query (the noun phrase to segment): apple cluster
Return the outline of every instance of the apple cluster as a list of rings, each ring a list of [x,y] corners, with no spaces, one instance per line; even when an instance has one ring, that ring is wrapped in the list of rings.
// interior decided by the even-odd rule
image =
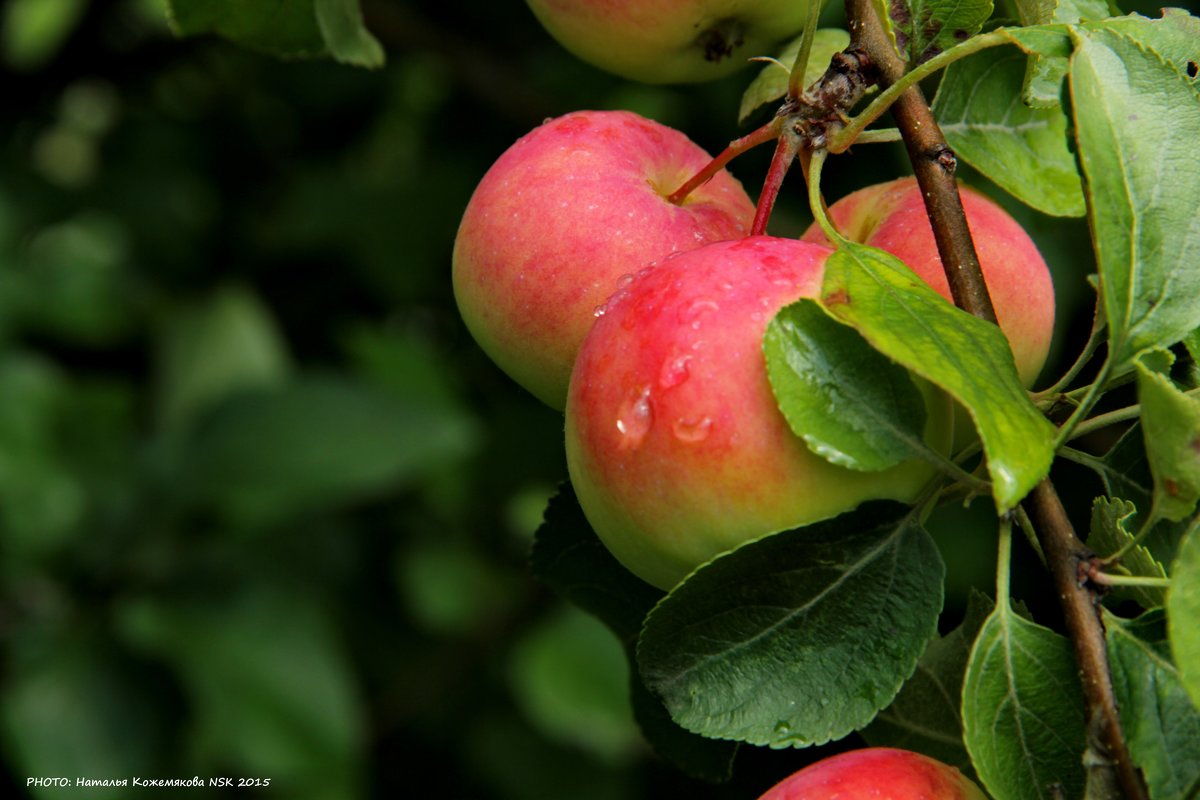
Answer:
[[[870,499],[912,500],[932,474],[925,463],[909,462],[881,472],[858,472],[832,464],[814,453],[788,427],[769,387],[761,341],[771,317],[790,302],[819,295],[829,244],[815,227],[799,239],[748,235],[755,207],[739,182],[723,170],[677,205],[668,196],[710,162],[710,156],[681,133],[628,112],[581,111],[548,121],[512,145],[485,175],[466,209],[454,248],[453,281],[460,312],[476,340],[500,367],[547,404],[564,411],[569,475],[589,523],[620,562],[645,581],[669,589],[700,564],[749,540],[837,515]],[[1045,359],[1053,322],[1053,290],[1046,265],[1022,228],[991,200],[964,188],[963,203],[1002,328],[1011,341],[1020,375],[1031,383]],[[830,217],[844,236],[892,252],[949,300],[949,291],[919,189],[910,177],[859,190],[831,206]],[[926,442],[943,453],[950,447],[954,416],[945,397],[927,388]]]

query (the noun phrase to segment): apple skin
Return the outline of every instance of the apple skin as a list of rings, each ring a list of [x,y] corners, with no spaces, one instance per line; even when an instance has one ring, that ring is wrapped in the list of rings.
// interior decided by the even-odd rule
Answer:
[[[747,65],[747,58],[775,55],[776,44],[801,32],[808,12],[806,0],[526,0],[533,12],[550,34],[576,56],[600,68],[626,78],[647,83],[684,83],[714,80]]]
[[[869,748],[844,753],[822,760],[791,775],[761,796],[760,800],[988,800],[983,792],[957,769],[931,758],[905,750],[885,748]]]
[[[566,452],[570,477],[587,519],[614,556],[638,577],[669,590],[698,565],[751,539],[834,516],[871,499],[912,500],[933,473],[926,463],[906,463],[882,472],[857,472],[831,464],[812,452],[791,430],[776,404],[767,376],[761,341],[768,323],[782,306],[819,293],[828,248],[796,240],[762,236],[711,244],[675,256],[646,271],[611,299],[579,351],[566,408]],[[947,397],[922,385],[930,411],[925,436],[932,446],[945,453],[953,432]]]
[[[1046,359],[1053,332],[1055,312],[1054,290],[1049,269],[1029,235],[1004,209],[983,195],[967,187],[959,187],[964,210],[1001,330],[1008,338],[1020,378],[1026,387],[1033,385]],[[841,199],[829,207],[829,215],[838,231],[853,241],[877,247],[898,257],[941,295],[953,302],[921,193],[915,178],[908,177],[864,188]],[[822,231],[814,224],[802,237],[807,241],[829,244]]]
[[[677,207],[665,198],[711,161],[710,156],[680,132],[626,111],[579,111],[548,121],[516,142],[491,167],[474,192],[459,227],[453,251],[453,287],[461,316],[479,345],[510,376],[550,406],[562,410],[576,350],[594,321],[594,309],[616,290],[619,279],[651,261],[710,242],[744,236],[752,223],[755,208],[739,182],[723,170]]]

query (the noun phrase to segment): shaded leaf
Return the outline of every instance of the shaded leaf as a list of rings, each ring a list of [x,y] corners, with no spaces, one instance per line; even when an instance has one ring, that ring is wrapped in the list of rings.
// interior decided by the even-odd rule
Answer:
[[[779,747],[812,745],[840,738],[867,723],[892,700],[934,634],[941,605],[944,568],[935,544],[904,505],[878,501],[828,521],[765,537],[724,555],[703,566],[670,593],[649,615],[639,641],[637,662],[646,685],[663,700],[673,719],[686,729],[711,737]]]
[[[926,414],[923,398],[907,371],[873,349],[854,329],[830,319],[813,300],[803,299],[781,310],[769,323],[763,342],[768,376],[780,409],[794,432],[803,439],[812,451],[835,464],[857,470],[882,470],[924,455],[928,449],[923,438]]]
[[[1200,709],[1200,627],[1195,623],[1200,617],[1200,537],[1194,528],[1182,541],[1176,558],[1171,567],[1172,583],[1167,596],[1168,631],[1171,650],[1185,688],[1195,706]]]
[[[856,328],[880,352],[948,392],[968,410],[981,437],[993,486],[993,495],[1000,513],[1012,508],[1047,474],[1053,455],[1054,428],[1031,403],[1018,378],[1009,345],[998,327],[957,309],[922,281],[898,259],[880,250],[847,242],[828,258],[820,302],[833,317]]]
[[[386,58],[382,46],[365,28],[358,0],[314,0],[316,17],[322,36],[330,54],[336,61],[361,67],[376,68],[383,66]]]
[[[1020,21],[1027,26],[1041,26],[1107,18],[1110,12],[1107,0],[1014,0]],[[1031,55],[1028,62],[1023,92],[1026,102],[1035,107],[1051,107],[1059,105],[1063,79],[1068,69],[1069,47],[1060,52],[1052,53],[1044,51]]]
[[[932,107],[950,147],[955,153],[1009,193],[1039,211],[1056,216],[1082,216],[1086,209],[1079,175],[1074,156],[1067,147],[1067,117],[1061,108],[1032,109],[1022,101],[1021,91],[1027,57],[1019,52],[1007,51],[998,55],[990,52],[957,61],[947,68]]]
[[[1179,390],[1168,377],[1146,367],[1143,358],[1136,361],[1138,393],[1148,462],[1154,479],[1153,515],[1178,522],[1190,515],[1200,497],[1200,400]]]
[[[984,625],[973,648],[964,683],[963,710],[964,739],[976,771],[990,795],[1007,800],[1052,800],[1059,797],[1082,797],[1085,776],[1082,760],[1086,745],[1082,692],[1071,646],[1065,638],[1014,613],[1006,601],[998,605]]]
[[[1130,622],[1106,613],[1105,625],[1113,687],[1123,728],[1133,761],[1143,772],[1151,797],[1155,800],[1185,800],[1200,780],[1200,713],[1190,700],[1170,656],[1164,613],[1155,609]]]
[[[803,36],[799,36],[787,44],[777,56],[778,63],[768,62],[743,93],[738,115],[738,123],[743,123],[757,109],[766,104],[783,98],[787,91],[791,67],[797,58]],[[807,87],[817,80],[826,70],[833,55],[848,46],[850,41],[849,33],[840,29],[818,29],[814,35],[802,85]]]
[[[1137,514],[1136,506],[1130,502],[1114,498],[1098,497],[1094,499],[1090,529],[1086,544],[1101,557],[1108,557],[1133,541],[1134,532],[1129,525]],[[1120,566],[1126,574],[1137,576],[1166,578],[1165,569],[1144,545],[1138,544],[1128,550],[1121,558]],[[1111,590],[1113,594],[1133,599],[1145,608],[1153,608],[1163,605],[1165,594],[1162,588],[1141,586],[1114,586]]]
[[[911,64],[919,64],[977,33],[991,15],[993,8],[992,0],[875,0],[886,11],[887,29],[898,51]]]

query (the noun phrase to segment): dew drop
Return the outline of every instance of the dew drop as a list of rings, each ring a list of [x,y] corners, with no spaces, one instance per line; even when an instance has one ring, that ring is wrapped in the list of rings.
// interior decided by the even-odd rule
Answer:
[[[684,354],[666,360],[661,368],[659,379],[659,385],[664,389],[669,389],[684,383],[690,376],[688,362],[692,359],[692,355]]]
[[[631,393],[620,406],[616,423],[616,428],[622,436],[621,445],[626,449],[638,447],[649,431],[653,420],[652,408],[650,401],[650,387],[646,386]]]
[[[607,304],[600,304],[594,308],[593,312],[593,316],[597,318],[604,316],[607,312],[608,309]]]
[[[682,442],[693,443],[702,441],[708,437],[714,424],[709,416],[704,416],[699,418],[681,418],[675,421],[672,430],[675,437]]]
[[[785,736],[791,732],[790,725],[785,721],[778,721],[774,727],[774,733],[783,736]]]
[[[704,299],[699,299],[694,301],[681,311],[679,315],[679,321],[686,324],[691,322],[693,329],[698,329],[701,317],[719,310],[719,306],[715,301]]]
[[[617,286],[619,290],[627,287],[634,282],[635,276],[629,272],[620,276],[617,281]]]

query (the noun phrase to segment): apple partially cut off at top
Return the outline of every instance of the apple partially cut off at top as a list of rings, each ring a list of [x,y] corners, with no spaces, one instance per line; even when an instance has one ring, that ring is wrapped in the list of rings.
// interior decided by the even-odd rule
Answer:
[[[1054,290],[1049,269],[1029,235],[1004,209],[983,195],[967,187],[960,187],[960,196],[998,321],[1010,344],[1020,378],[1027,387],[1034,383],[1046,359],[1053,333],[1055,313]],[[829,208],[829,215],[839,232],[853,241],[877,247],[895,255],[948,300],[952,298],[919,185],[910,177],[866,187],[839,200]],[[808,242],[829,243],[815,223],[802,237]]]
[[[758,800],[987,800],[983,792],[957,769],[934,759],[909,751],[887,748],[869,748],[844,753],[822,760],[793,774],[762,795]]]
[[[631,79],[651,83],[678,83],[714,80],[746,65],[748,57],[775,55],[774,45],[802,31],[808,10],[807,0],[526,0],[549,33],[578,57],[600,68]]]
[[[739,183],[723,170],[677,206],[665,198],[710,162],[710,156],[680,132],[629,112],[580,111],[549,121],[515,143],[493,165],[474,192],[462,219],[453,250],[453,289],[463,320],[481,347],[508,374],[551,407],[562,409],[575,353],[592,324],[596,307],[615,291],[622,277],[653,261],[709,242],[745,236],[754,217],[754,206]]]
[[[783,305],[819,294],[828,248],[801,241],[762,236],[706,245],[664,261],[612,297],[581,348],[572,378],[566,411],[566,451],[571,480],[587,519],[612,554],[636,575],[661,588],[671,588],[698,565],[750,539],[835,516],[870,499],[912,500],[934,472],[925,462],[908,462],[882,472],[858,472],[834,465],[809,450],[779,412],[767,375],[761,340],[769,322]],[[922,385],[929,411],[924,437],[934,449],[945,452],[953,429],[946,396]]]

